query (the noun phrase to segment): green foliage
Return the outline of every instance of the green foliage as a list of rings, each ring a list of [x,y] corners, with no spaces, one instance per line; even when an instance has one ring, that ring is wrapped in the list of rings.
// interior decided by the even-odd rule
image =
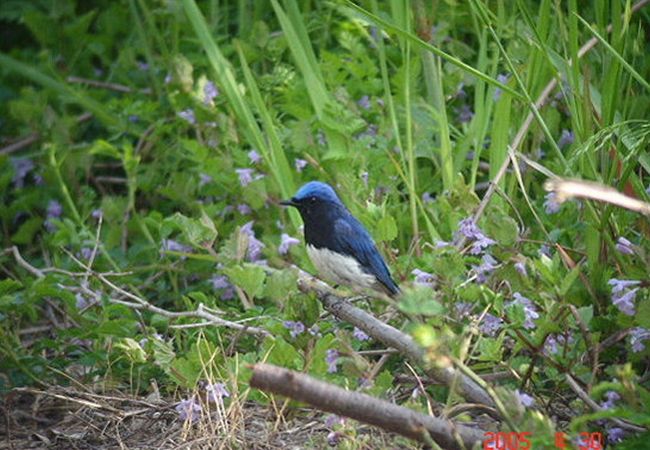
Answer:
[[[625,2],[602,0],[590,3],[517,0],[513,5],[471,0],[462,8],[454,2],[299,2],[292,0],[252,3],[237,14],[228,2],[66,1],[9,2],[0,12],[0,22],[7,30],[0,54],[0,135],[0,225],[3,244],[0,264],[0,390],[41,381],[66,384],[66,369],[84,367],[81,383],[98,381],[144,394],[152,377],[165,394],[207,382],[226,382],[260,403],[269,399],[247,388],[251,364],[266,361],[391,399],[405,371],[401,355],[391,357],[371,385],[359,382],[372,372],[375,358],[359,351],[384,348],[324,313],[317,298],[298,289],[295,268],[312,269],[302,243],[284,248],[286,237],[300,238],[299,214],[277,205],[305,181],[319,179],[333,184],[351,211],[368,227],[404,292],[393,306],[375,300],[360,304],[376,315],[398,309],[390,324],[410,332],[433,366],[459,361],[477,373],[505,370],[514,378],[493,383],[517,426],[534,434],[534,445],[545,446],[562,424],[566,432],[613,430],[612,416],[647,426],[650,407],[645,363],[650,353],[649,229],[647,217],[609,204],[583,200],[554,205],[542,187],[549,177],[563,176],[601,182],[641,201],[649,201],[650,75],[647,11],[629,13]],[[610,390],[622,396],[614,408],[593,413],[575,395],[566,378],[571,375],[597,403]],[[505,162],[511,162],[475,224],[485,241],[480,247],[465,227]],[[206,316],[268,330],[270,338],[210,323]],[[441,387],[430,387],[426,394],[441,404],[454,407],[457,397]],[[538,409],[522,408],[512,390],[534,395]],[[532,105],[551,82],[558,84],[542,104]],[[598,45],[579,58],[580,46],[594,36]],[[628,435],[619,448],[631,448],[645,436]],[[573,415],[554,422],[559,403]],[[411,398],[409,405],[427,411],[424,398]],[[639,281],[615,293],[616,280]],[[174,313],[199,309],[206,314],[200,318]]]

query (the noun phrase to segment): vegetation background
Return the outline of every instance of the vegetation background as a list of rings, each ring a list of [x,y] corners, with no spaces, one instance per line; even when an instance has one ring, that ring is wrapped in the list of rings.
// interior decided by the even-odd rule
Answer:
[[[316,297],[297,291],[294,265],[312,271],[301,240],[300,218],[277,205],[308,180],[328,181],[371,232],[405,291],[397,306],[370,300],[361,306],[379,316],[398,307],[392,323],[414,335],[436,365],[451,355],[479,375],[499,373],[492,383],[520,429],[532,432],[534,448],[554,448],[556,430],[566,432],[568,445],[584,431],[601,431],[616,448],[642,448],[649,434],[607,418],[623,418],[641,427],[649,425],[650,253],[648,217],[610,204],[587,201],[560,202],[542,188],[548,178],[563,177],[596,181],[647,202],[650,184],[650,7],[624,0],[413,1],[180,1],[128,0],[116,1],[4,1],[0,9],[0,214],[3,250],[0,259],[0,391],[31,385],[39,390],[5,396],[5,434],[29,441],[32,430],[51,426],[63,413],[48,410],[49,421],[21,420],[11,412],[31,407],[40,394],[67,386],[81,392],[155,401],[170,406],[147,422],[163,447],[190,441],[205,431],[225,448],[267,445],[301,419],[300,444],[309,447],[372,448],[415,444],[340,420],[328,420],[249,388],[250,364],[266,361],[427,412],[449,413],[461,400],[443,386],[428,383],[422,367],[407,367],[399,354],[376,366],[384,346],[351,326],[324,314]],[[59,442],[75,442],[71,433],[58,435]],[[495,189],[476,213],[489,186]],[[474,422],[474,413],[456,419]]]

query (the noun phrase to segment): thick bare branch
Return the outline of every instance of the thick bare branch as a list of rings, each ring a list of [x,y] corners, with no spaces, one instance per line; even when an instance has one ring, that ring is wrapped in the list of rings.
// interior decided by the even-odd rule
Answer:
[[[404,407],[364,394],[346,390],[337,386],[315,379],[307,375],[267,364],[256,364],[253,368],[251,386],[267,392],[278,394],[307,403],[316,408],[367,423],[427,444],[430,437],[445,449],[453,449],[470,448],[483,440],[484,431],[419,413]]]

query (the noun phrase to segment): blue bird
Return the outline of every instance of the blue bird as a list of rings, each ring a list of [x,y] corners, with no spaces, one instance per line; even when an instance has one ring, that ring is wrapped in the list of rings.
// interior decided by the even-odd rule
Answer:
[[[355,288],[371,288],[395,297],[400,292],[374,242],[364,226],[355,218],[341,201],[332,187],[324,182],[313,181],[304,184],[290,200],[281,201],[280,204],[297,208],[304,222],[304,234],[309,257],[322,277],[339,284],[343,284]]]

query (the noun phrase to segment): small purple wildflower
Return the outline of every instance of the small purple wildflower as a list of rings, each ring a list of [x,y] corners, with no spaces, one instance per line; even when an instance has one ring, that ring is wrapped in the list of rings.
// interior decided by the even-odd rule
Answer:
[[[608,283],[612,288],[612,303],[622,312],[627,315],[632,316],[636,313],[634,301],[639,288],[632,289],[632,287],[639,285],[641,281],[631,280],[610,279]]]
[[[224,383],[215,383],[206,385],[205,389],[207,394],[207,398],[209,402],[215,403],[219,403],[223,401],[223,398],[230,397],[230,394],[227,389]]]
[[[337,447],[340,442],[343,436],[343,434],[339,432],[333,431],[332,431],[328,433],[327,438],[328,445],[331,447]]]
[[[136,123],[139,122],[140,119],[138,115],[132,114],[127,117],[128,121],[132,123]]]
[[[357,102],[357,104],[362,108],[366,110],[370,109],[371,105],[369,96],[367,95],[363,95]]]
[[[192,109],[188,108],[188,109],[181,111],[177,113],[178,117],[179,117],[185,120],[192,125],[196,125],[196,119],[194,111]]]
[[[80,254],[81,258],[85,260],[90,260],[91,256],[92,256],[93,250],[92,248],[84,247],[82,249],[81,247]]]
[[[488,247],[495,244],[497,242],[492,239],[484,235],[483,234],[480,238],[474,241],[470,250],[469,253],[473,255],[478,255],[482,253]]]
[[[255,235],[253,228],[254,221],[250,221],[241,227],[240,233],[244,234],[248,236],[248,245],[247,254],[249,261],[253,262],[260,261],[262,254],[262,250],[265,246],[265,244],[258,240]]]
[[[204,173],[200,173],[199,176],[199,187],[202,187],[212,182],[213,181],[213,177],[209,175]]]
[[[619,427],[612,427],[607,430],[607,439],[610,444],[614,444],[619,443],[623,440],[626,434],[625,430]]]
[[[174,240],[170,239],[163,239],[161,243],[160,252],[173,252],[192,253],[192,247],[182,244]]]
[[[482,321],[479,326],[479,330],[483,333],[489,336],[494,336],[498,330],[502,327],[503,320],[500,318],[493,315],[489,313],[486,313]]]
[[[323,131],[321,130],[319,130],[316,135],[316,139],[319,145],[325,147],[327,146],[327,139]]]
[[[36,167],[31,159],[22,159],[12,158],[11,161],[14,170],[14,174],[12,178],[12,183],[16,189],[20,189],[24,187],[26,176]]]
[[[428,204],[430,204],[434,202],[435,198],[428,192],[426,192],[422,194],[422,199],[423,203]]]
[[[435,277],[430,273],[421,270],[416,268],[416,269],[412,270],[411,274],[415,276],[414,285],[420,286],[433,287],[435,283]]]
[[[80,293],[77,293],[75,296],[76,306],[78,310],[84,309],[90,305],[90,301],[84,296]]]
[[[489,238],[480,230],[471,217],[464,219],[459,222],[459,227],[455,234],[457,240],[461,235],[474,242],[473,243],[469,253],[476,255],[480,254],[488,247],[496,243],[495,241]]]
[[[539,314],[535,305],[531,300],[525,297],[518,292],[514,292],[513,297],[514,299],[506,304],[508,306],[519,305],[523,307],[525,316],[524,328],[529,329],[534,329],[535,325],[534,320],[539,319]]]
[[[549,258],[553,257],[552,256],[551,249],[548,244],[544,244],[540,247],[539,252],[540,256],[543,255]]]
[[[290,331],[291,338],[295,338],[299,335],[305,332],[306,328],[304,324],[302,322],[298,321],[284,321],[283,326]]]
[[[607,391],[605,394],[605,401],[601,402],[600,406],[604,409],[612,409],[616,406],[615,403],[621,399],[620,395],[615,391]]]
[[[219,91],[216,86],[212,81],[207,81],[205,85],[203,90],[204,96],[204,105],[208,105],[212,104],[213,100],[219,95]]]
[[[360,341],[366,341],[370,339],[370,337],[362,330],[356,327],[355,327],[353,331],[353,337]]]
[[[247,186],[249,184],[254,181],[253,179],[254,169],[246,168],[239,168],[234,170],[237,174],[239,178],[240,185],[243,187]]]
[[[328,372],[331,373],[336,373],[337,371],[337,361],[339,357],[339,352],[335,349],[328,349],[326,353],[326,355],[325,360],[328,366]]]
[[[510,77],[506,74],[499,74],[497,77],[497,81],[503,84],[507,83]],[[502,89],[498,87],[494,90],[493,94],[493,98],[494,102],[499,100],[502,93]]]
[[[556,192],[549,192],[545,197],[544,206],[546,214],[553,214],[557,213],[560,209],[561,205],[556,199]]]
[[[563,129],[561,133],[561,137],[558,141],[558,147],[561,149],[574,143],[575,139],[574,132],[566,129]]]
[[[252,213],[252,210],[249,205],[245,203],[240,203],[242,204],[238,204],[237,207],[238,212],[242,215],[248,215]]]
[[[303,159],[296,158],[294,161],[295,168],[297,172],[301,173],[306,166],[308,165],[308,161],[307,161]]]
[[[47,207],[46,212],[47,216],[44,225],[46,229],[50,232],[56,231],[56,226],[52,221],[52,219],[57,219],[62,215],[63,209],[62,205],[56,200],[50,200]]]
[[[463,104],[461,107],[456,109],[457,119],[459,123],[469,123],[472,119],[474,115],[474,113],[471,108],[468,104]]]
[[[216,275],[210,279],[210,281],[214,290],[219,290],[223,289],[221,296],[221,300],[227,301],[235,298],[235,291],[234,286],[230,283],[228,278],[224,275]]]
[[[523,261],[519,261],[514,264],[514,266],[515,270],[521,275],[524,277],[528,276],[525,262]]]
[[[634,249],[632,243],[624,237],[620,236],[622,237],[619,237],[615,246],[615,247],[620,253],[628,255],[633,255],[634,253]]]
[[[317,325],[319,324],[314,324],[307,330],[310,335],[318,337],[321,336],[320,329],[321,328]]]
[[[627,289],[640,284],[640,281],[634,280],[622,280],[613,278],[608,281],[608,285],[612,286],[612,293],[615,294],[622,292]]]
[[[173,81],[173,77],[171,73],[167,73],[164,79],[164,84],[169,84]]]
[[[477,266],[473,264],[472,268],[476,274],[476,279],[477,283],[482,284],[486,282],[489,275],[497,268],[498,263],[491,255],[487,254],[483,255],[481,264]]]
[[[638,353],[646,349],[644,342],[645,341],[650,339],[650,329],[645,328],[641,327],[636,327],[631,329],[629,336],[632,349],[633,353]]]
[[[103,210],[99,208],[95,209],[94,209],[91,214],[91,217],[97,220],[98,220],[103,217]]]
[[[439,249],[445,248],[450,246],[451,244],[452,243],[441,240],[435,240],[434,244],[434,248]]]
[[[175,409],[178,413],[180,419],[184,421],[189,420],[193,423],[199,419],[202,409],[201,405],[192,398],[186,400],[182,400],[176,405]]]
[[[139,60],[136,61],[136,65],[140,71],[148,71],[149,69],[149,65],[147,62]]]
[[[299,240],[291,236],[286,233],[282,233],[281,238],[281,243],[279,247],[278,246],[278,251],[280,255],[286,255],[289,251],[290,247],[299,244],[300,242]]]
[[[254,149],[253,149],[248,152],[248,157],[251,163],[254,164],[259,164],[262,160],[262,158],[260,154]]]
[[[470,315],[472,310],[475,306],[470,303],[466,302],[459,302],[454,305],[454,308],[457,314],[458,314],[458,318],[461,319]]]
[[[573,336],[569,335],[568,336],[562,335],[549,335],[546,339],[543,351],[545,355],[556,354],[559,352],[559,348],[565,346],[574,342]]]
[[[528,408],[533,407],[535,403],[535,399],[531,396],[523,392],[521,392],[517,389],[515,393],[519,401],[524,407]]]

